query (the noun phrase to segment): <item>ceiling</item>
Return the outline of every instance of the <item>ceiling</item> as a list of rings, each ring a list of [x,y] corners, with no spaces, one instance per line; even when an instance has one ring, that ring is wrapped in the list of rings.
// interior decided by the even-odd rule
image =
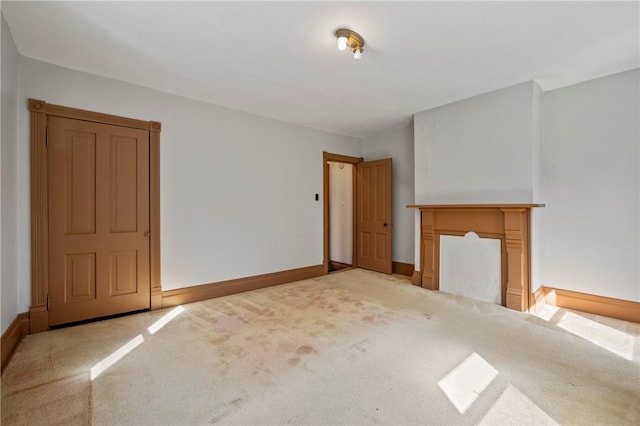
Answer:
[[[2,10],[21,55],[38,60],[304,126],[362,138],[408,120],[416,112],[533,79],[546,91],[640,66],[640,2],[210,2],[2,2]],[[361,60],[356,62],[349,53],[337,51],[334,32],[340,26],[356,30],[366,39],[365,52]]]

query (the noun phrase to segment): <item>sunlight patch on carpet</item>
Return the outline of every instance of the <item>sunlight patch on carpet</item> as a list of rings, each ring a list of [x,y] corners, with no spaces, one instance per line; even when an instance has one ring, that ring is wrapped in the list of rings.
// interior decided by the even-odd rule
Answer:
[[[557,425],[558,423],[514,386],[509,384],[492,406],[486,413],[479,424],[485,425]]]
[[[132,351],[144,342],[144,338],[141,333],[114,352],[93,366],[90,371],[90,378],[92,381],[113,365],[115,364]]]
[[[484,390],[485,390],[498,374],[498,371],[480,356],[474,352],[438,382],[438,385],[460,413],[464,414],[467,410]]]
[[[546,321],[551,321],[552,319],[557,313],[560,309],[559,307],[552,305],[548,304],[544,304],[543,309],[540,311],[535,313],[535,315],[545,320]]]
[[[557,322],[556,325],[603,348],[625,359],[633,361],[635,339],[632,335],[605,325],[582,316],[566,311]]]
[[[170,311],[159,319],[153,324],[147,328],[148,332],[153,335],[154,334],[161,329],[168,323],[181,313],[184,312],[184,308],[179,305]]]

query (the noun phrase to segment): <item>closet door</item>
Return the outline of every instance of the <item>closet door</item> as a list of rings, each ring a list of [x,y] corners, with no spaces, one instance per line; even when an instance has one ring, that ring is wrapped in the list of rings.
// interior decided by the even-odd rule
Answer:
[[[50,116],[47,133],[49,234],[49,282],[50,300],[49,325],[55,325],[150,308],[149,179],[149,131]]]

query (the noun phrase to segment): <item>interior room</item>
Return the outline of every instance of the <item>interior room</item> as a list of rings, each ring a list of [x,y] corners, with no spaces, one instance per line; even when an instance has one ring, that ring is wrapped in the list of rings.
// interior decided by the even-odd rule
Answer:
[[[640,2],[81,2],[1,1],[0,324],[2,333],[1,423],[10,424],[640,424]]]

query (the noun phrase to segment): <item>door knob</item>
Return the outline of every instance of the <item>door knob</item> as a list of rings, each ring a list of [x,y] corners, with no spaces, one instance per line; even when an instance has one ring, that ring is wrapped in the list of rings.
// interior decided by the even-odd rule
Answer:
[[[387,227],[387,223],[384,223],[383,226],[386,227]]]

